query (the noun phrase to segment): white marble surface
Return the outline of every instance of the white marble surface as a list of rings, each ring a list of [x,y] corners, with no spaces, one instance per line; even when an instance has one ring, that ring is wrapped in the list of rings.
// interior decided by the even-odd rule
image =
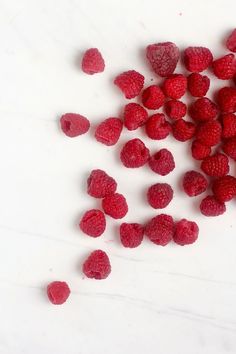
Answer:
[[[0,354],[131,354],[157,354],[223,354],[236,352],[236,216],[236,203],[231,203],[225,216],[207,221],[196,212],[197,202],[187,199],[177,188],[176,197],[166,211],[178,218],[183,216],[198,220],[201,230],[199,241],[193,246],[183,248],[172,245],[165,248],[156,247],[147,241],[137,250],[122,249],[117,240],[117,223],[109,222],[106,234],[99,239],[90,239],[77,230],[74,225],[77,219],[86,208],[99,205],[85,195],[85,180],[90,169],[98,167],[105,169],[117,178],[120,191],[125,194],[131,207],[127,221],[144,221],[156,213],[143,203],[144,189],[157,180],[167,180],[177,187],[182,173],[195,165],[187,156],[187,145],[168,140],[158,143],[146,141],[152,150],[160,146],[167,146],[173,150],[178,166],[174,173],[165,178],[159,178],[144,168],[132,171],[122,168],[118,162],[117,147],[108,149],[96,143],[89,135],[73,140],[62,135],[57,126],[58,116],[67,111],[76,111],[87,116],[94,122],[119,113],[124,102],[112,83],[114,74],[133,67],[146,75],[148,84],[153,76],[143,57],[143,48],[154,41],[173,40],[181,47],[192,44],[210,46],[218,56],[224,53],[222,39],[235,24],[236,4],[234,0],[218,1],[162,1],[57,0],[0,0],[0,86],[0,117],[1,121],[0,138],[1,163],[0,184],[0,229],[1,235],[0,258]],[[79,266],[89,251],[101,247],[109,253],[113,269],[111,276],[105,281],[84,280]],[[81,73],[78,65],[82,50],[92,46],[100,48],[108,65],[104,74],[91,77]],[[73,290],[68,303],[60,307],[52,306],[45,296],[44,286],[53,279],[67,280]],[[135,132],[124,134],[121,141],[136,136]]]

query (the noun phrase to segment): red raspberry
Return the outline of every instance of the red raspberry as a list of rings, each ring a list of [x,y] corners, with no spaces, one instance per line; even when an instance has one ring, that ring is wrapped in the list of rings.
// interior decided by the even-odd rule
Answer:
[[[117,184],[115,180],[106,173],[106,172],[99,169],[95,169],[97,170],[92,170],[92,171],[87,181],[87,193],[91,196],[97,198],[103,198],[108,195],[111,194],[115,193],[117,186]]]
[[[162,113],[158,113],[153,115],[147,120],[145,128],[146,128],[146,133],[148,137],[154,140],[160,140],[164,139],[168,136],[171,131],[171,126],[169,122],[165,119],[165,115]]]
[[[199,124],[198,129],[197,127],[196,139],[206,146],[211,146],[209,147],[216,145],[220,142],[221,138],[222,128],[220,122],[216,120],[212,120],[214,121],[207,121],[203,123]]]
[[[229,113],[222,116],[222,127],[223,125],[222,133],[222,137],[223,139],[227,139],[232,137],[236,137],[236,115],[232,113]]]
[[[208,48],[202,47],[189,47],[185,49],[184,54],[184,62],[186,67],[188,71],[193,72],[200,72],[207,69],[211,64],[213,60],[213,57],[211,52]]]
[[[182,219],[176,223],[175,226],[175,232],[173,238],[174,242],[182,246],[187,245],[194,243],[197,239],[198,238],[199,230],[198,226],[195,222],[186,220],[187,219]]]
[[[53,281],[55,282],[51,282],[47,287],[47,295],[51,303],[56,305],[60,305],[66,302],[70,294],[70,289],[67,283],[65,282],[57,281]]]
[[[95,132],[95,136],[96,140],[108,146],[111,146],[116,144],[119,139],[122,129],[123,125],[122,121],[118,118],[116,118],[110,117],[112,118],[108,118],[102,122],[98,125]]]
[[[227,156],[221,153],[217,153],[215,154],[205,158],[202,162],[201,164],[201,168],[205,174],[206,174],[213,177],[221,177],[229,173],[229,161]]]
[[[86,260],[83,265],[83,273],[89,278],[93,278],[99,280],[107,278],[111,271],[111,268],[110,261],[107,255],[104,251],[100,250],[94,250],[89,256]]]
[[[128,168],[135,168],[143,166],[148,160],[150,155],[149,154],[149,150],[145,145],[140,139],[133,139],[129,141],[123,146],[123,147],[120,154],[120,158],[124,166]]]
[[[82,70],[86,73],[90,75],[92,75],[96,73],[99,73],[104,71],[105,65],[104,60],[101,54],[97,48],[89,48],[84,54],[82,61]]]
[[[88,119],[84,117],[79,114],[71,113],[65,113],[60,119],[60,123],[62,131],[69,137],[75,137],[84,134],[88,131],[90,127],[90,123]]]
[[[232,176],[228,175],[216,179],[213,183],[212,188],[215,198],[216,196],[217,200],[223,203],[229,201],[235,197],[236,197],[236,178]]]
[[[148,118],[148,114],[146,110],[140,105],[136,103],[130,103],[126,105],[124,109],[124,123],[125,127],[129,130],[135,130],[139,127],[143,125],[144,125]]]
[[[130,70],[125,72],[124,72],[117,76],[114,81],[114,84],[117,85],[124,94],[127,99],[130,99],[135,97],[138,96],[143,87],[144,83],[144,76],[134,70]]]
[[[224,203],[220,202],[213,196],[207,196],[201,201],[200,206],[200,210],[202,214],[209,217],[213,217],[221,215],[226,211],[226,208]]]
[[[93,209],[86,212],[85,213],[82,218],[79,225],[81,230],[86,234],[92,237],[97,237],[101,236],[104,232],[106,227],[106,222],[104,213],[102,211],[95,209]]]
[[[149,162],[148,162],[150,167],[152,170],[153,171],[158,174],[164,176],[168,174],[175,169],[175,162],[172,154],[169,150],[165,149],[162,149],[160,150],[150,157]]]
[[[219,90],[217,100],[218,98],[218,102],[221,112],[226,113],[232,113],[236,112],[236,88],[228,87],[224,87]]]
[[[122,218],[127,214],[128,210],[128,206],[125,197],[121,194],[117,193],[113,193],[115,194],[107,195],[102,201],[102,206],[105,213],[115,219],[120,219]]]
[[[236,27],[231,33],[227,39],[226,44],[227,49],[231,51],[232,52],[236,52]]]
[[[156,209],[160,209],[164,208],[170,203],[173,198],[173,190],[169,184],[165,183],[158,183],[154,185],[153,185],[148,189],[147,196],[148,202],[152,207]]]
[[[164,214],[161,214],[151,219],[147,224],[145,228],[145,233],[148,238],[154,243],[158,245],[164,246],[168,244],[172,239],[174,234],[174,222],[172,217],[168,215]]]
[[[196,196],[206,191],[208,184],[208,183],[205,177],[200,173],[192,170],[185,173],[183,180],[183,188],[186,194],[191,197]]]
[[[213,119],[217,116],[218,110],[216,104],[214,103],[209,99],[205,97],[203,97],[198,99],[191,105],[190,110],[189,112],[191,117],[196,121],[205,121]]]
[[[192,152],[192,157],[197,160],[202,160],[207,157],[211,154],[211,148],[202,144],[199,140],[194,140],[192,144],[191,150]]]
[[[133,248],[138,247],[141,243],[143,239],[144,234],[144,230],[142,225],[137,223],[122,223],[120,226],[120,239],[123,246],[129,248]]]
[[[173,135],[176,140],[184,142],[190,139],[195,135],[196,127],[194,123],[186,121],[182,119],[180,119],[176,121],[172,124]]]
[[[174,120],[180,119],[184,117],[186,115],[187,109],[186,104],[180,101],[174,100],[169,100],[171,101],[167,101],[165,105],[165,110],[168,117]]]
[[[206,76],[204,76],[198,73],[193,73],[188,76],[188,89],[191,95],[195,97],[201,97],[205,96],[209,89],[210,85],[210,79]]]
[[[230,139],[225,142],[224,142],[223,146],[223,150],[225,153],[226,154],[231,158],[236,161],[236,137]]]
[[[234,54],[228,54],[212,62],[213,71],[216,77],[223,80],[227,80],[232,79],[236,71],[236,62],[234,56]]]
[[[187,80],[185,76],[181,74],[173,74],[166,78],[163,85],[163,90],[166,96],[173,99],[178,99],[182,97],[185,93],[187,88]]]
[[[171,42],[165,42],[156,44],[149,45],[146,49],[146,55],[152,67],[153,71],[157,74],[162,77],[166,77],[173,73],[179,60],[180,54],[178,47],[173,43]]]
[[[143,91],[142,96],[142,102],[145,107],[149,109],[153,109],[154,110],[160,108],[164,103],[165,97],[160,87],[156,86],[157,85],[153,85],[148,87]]]

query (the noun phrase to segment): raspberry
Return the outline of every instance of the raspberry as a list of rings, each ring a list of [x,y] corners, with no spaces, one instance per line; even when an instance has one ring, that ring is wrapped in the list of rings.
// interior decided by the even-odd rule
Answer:
[[[144,90],[142,94],[142,102],[143,104],[146,108],[154,110],[160,108],[164,103],[165,97],[160,87],[159,87],[155,85],[151,85]]]
[[[56,305],[60,305],[66,302],[70,294],[70,289],[67,283],[65,282],[57,281],[53,281],[55,282],[51,282],[47,287],[47,295],[51,303]]]
[[[200,173],[192,170],[185,173],[183,180],[183,188],[186,194],[191,197],[196,196],[202,193],[207,190],[208,183],[205,177]]]
[[[121,194],[117,193],[113,193],[115,194],[107,195],[102,201],[102,206],[105,213],[115,219],[120,219],[122,218],[127,214],[128,210],[128,206],[125,197]]]
[[[149,150],[141,140],[136,138],[129,141],[124,145],[122,149],[120,154],[120,158],[124,166],[128,168],[135,168],[143,166],[148,160],[149,158]]]
[[[228,87],[224,87],[219,90],[217,100],[218,98],[218,103],[222,113],[232,113],[236,112],[236,88]]]
[[[206,146],[202,144],[199,140],[194,140],[191,147],[192,157],[197,160],[202,160],[207,157],[211,154],[211,147]]]
[[[213,217],[221,215],[226,211],[226,208],[224,203],[220,202],[213,196],[207,196],[201,201],[200,206],[200,210],[202,214],[209,217]]]
[[[213,183],[212,188],[213,193],[217,200],[223,203],[229,201],[235,197],[236,195],[236,178],[232,176],[228,175],[216,179]]]
[[[191,117],[196,121],[205,121],[213,119],[217,116],[218,110],[216,104],[214,103],[209,99],[205,97],[203,97],[198,99],[191,105],[190,110],[189,112]]]
[[[144,234],[144,230],[142,225],[137,223],[122,223],[120,226],[120,239],[123,246],[129,248],[133,248],[138,247],[141,243],[143,239]]]
[[[161,214],[151,219],[147,224],[145,228],[145,233],[148,238],[154,243],[158,245],[164,246],[168,244],[172,239],[174,234],[174,222],[172,217],[168,215],[164,214]]]
[[[188,89],[191,95],[195,97],[201,97],[205,96],[209,89],[210,85],[210,79],[206,76],[204,76],[198,73],[193,73],[188,76]]]
[[[97,170],[92,170],[92,171],[87,181],[87,193],[91,196],[97,198],[103,198],[108,195],[111,194],[115,193],[117,186],[117,184],[115,180],[106,173],[106,172],[99,169],[95,169]]]
[[[171,126],[169,122],[165,119],[165,115],[162,113],[158,113],[151,116],[146,123],[145,130],[146,128],[146,133],[148,137],[154,140],[160,140],[164,139],[168,136],[171,131]]]
[[[127,99],[130,99],[135,97],[139,94],[143,87],[144,83],[144,76],[134,70],[130,70],[125,72],[124,72],[117,76],[114,81],[114,84],[117,85],[124,94]]]
[[[175,169],[175,162],[172,154],[169,150],[165,149],[161,149],[153,155],[150,158],[148,162],[150,167],[152,170],[153,171],[158,174],[164,176],[168,174]]]
[[[99,280],[107,278],[111,271],[111,268],[110,261],[107,255],[104,251],[100,250],[94,250],[89,256],[84,263],[82,269],[83,269],[83,273],[89,278],[93,278]]]
[[[152,207],[156,209],[160,209],[164,208],[170,203],[173,198],[173,190],[169,184],[165,183],[158,183],[154,185],[153,185],[148,189],[147,196],[148,202]]]
[[[232,52],[236,52],[236,27],[231,33],[227,39],[226,44],[227,49],[231,51]]]
[[[173,43],[171,42],[162,42],[164,43],[160,43],[149,45],[146,49],[146,55],[152,67],[153,71],[157,74],[162,77],[166,77],[173,73],[179,60],[180,54],[178,47]]]
[[[229,161],[227,156],[221,153],[217,153],[215,154],[205,158],[202,162],[201,164],[201,168],[205,174],[206,174],[213,177],[221,177],[229,173]]]
[[[184,52],[184,62],[186,67],[188,71],[193,72],[200,72],[207,69],[211,64],[213,60],[213,57],[211,52],[208,48],[202,47],[188,47]]]
[[[236,115],[232,114],[234,113],[229,113],[222,116],[222,127],[223,125],[222,134],[222,138],[225,139],[233,137],[236,137]]]
[[[172,124],[173,135],[176,140],[184,142],[190,139],[195,135],[196,127],[194,123],[186,121],[182,119],[180,119],[176,121]]]
[[[198,226],[195,222],[186,220],[187,219],[182,219],[176,223],[175,226],[175,232],[173,238],[174,242],[182,246],[187,245],[194,243],[197,239],[198,238],[199,230]]]
[[[125,127],[129,130],[135,130],[139,127],[143,125],[144,125],[148,118],[148,114],[146,110],[143,107],[136,103],[130,103],[126,105],[124,109],[124,123]]]
[[[165,105],[165,110],[168,117],[174,120],[180,119],[184,117],[186,115],[187,109],[186,104],[183,103],[183,102],[175,100],[169,100],[171,101],[167,101]]]
[[[236,137],[230,139],[225,142],[224,143],[222,148],[225,153],[226,154],[231,158],[236,161]]]
[[[101,54],[97,48],[89,48],[84,54],[82,61],[82,70],[87,74],[92,75],[96,73],[100,73],[104,71],[105,65],[104,60]]]
[[[166,78],[163,85],[163,90],[166,96],[173,99],[178,99],[182,97],[185,94],[187,86],[187,80],[185,76],[181,74],[173,74]]]
[[[228,54],[212,62],[213,71],[216,77],[223,80],[227,80],[232,79],[236,71],[236,62],[234,56],[234,54]]]
[[[79,114],[71,113],[65,113],[60,119],[60,123],[62,131],[69,137],[75,137],[84,134],[88,131],[90,127],[90,123],[88,119]]]
[[[95,133],[95,137],[97,141],[109,146],[115,145],[119,139],[122,129],[123,125],[122,121],[118,118],[110,117],[112,118],[108,118],[99,124],[96,129]]]
[[[92,237],[97,237],[101,236],[104,232],[106,227],[106,222],[104,214],[101,210],[93,209],[86,212],[85,213],[82,218],[79,225],[81,230],[86,234]]]
[[[201,123],[198,127],[196,135],[196,139],[206,146],[211,146],[209,147],[216,145],[220,142],[221,138],[222,128],[220,122],[216,120],[212,120],[214,121],[207,121],[203,123]]]

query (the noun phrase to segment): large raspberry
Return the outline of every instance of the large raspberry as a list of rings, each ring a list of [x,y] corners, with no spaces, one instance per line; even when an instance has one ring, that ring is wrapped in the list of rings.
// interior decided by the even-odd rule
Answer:
[[[60,119],[60,123],[62,131],[69,137],[75,137],[84,134],[88,131],[90,127],[90,123],[88,119],[83,116],[79,114],[71,113],[65,113]]]
[[[205,96],[209,89],[210,85],[210,79],[206,76],[204,76],[198,73],[193,73],[188,76],[188,89],[191,95],[195,97],[201,97]]]
[[[194,243],[197,239],[198,238],[199,230],[198,226],[195,222],[184,219],[179,220],[175,225],[175,232],[173,238],[174,242],[182,246],[187,245]]]
[[[95,132],[95,136],[96,140],[104,144],[104,145],[111,146],[116,144],[120,137],[121,132],[123,127],[123,125],[122,121],[118,118],[110,117],[112,118],[108,118],[102,122],[98,125]]]
[[[223,146],[222,147],[222,148],[225,153],[226,154],[231,158],[236,161],[236,137],[232,137],[234,138],[231,138],[224,142]]]
[[[143,239],[144,233],[144,229],[142,225],[137,223],[122,223],[120,226],[120,239],[123,246],[129,248],[133,248],[138,247],[141,243]]]
[[[229,173],[229,161],[227,156],[221,153],[217,153],[215,154],[205,158],[202,162],[201,164],[201,168],[205,174],[206,174],[212,177],[221,177]]]
[[[144,76],[134,70],[130,70],[125,72],[124,72],[117,76],[114,81],[114,84],[118,86],[124,94],[127,99],[130,99],[135,97],[138,96],[143,87],[144,83]]]
[[[156,113],[150,117],[146,123],[145,127],[147,136],[152,139],[155,140],[160,140],[164,139],[170,134],[171,130],[171,126],[169,122],[165,119],[165,115],[162,113]]]
[[[235,197],[236,197],[236,178],[232,176],[228,175],[216,179],[213,183],[212,188],[212,190],[216,198],[221,202],[225,202],[229,201]]]
[[[108,195],[102,200],[102,206],[105,213],[115,219],[120,219],[124,217],[127,214],[128,210],[128,206],[125,198],[122,194],[116,193]]]
[[[158,174],[164,176],[168,174],[172,171],[173,171],[175,167],[175,162],[172,153],[168,150],[164,148],[160,150],[150,157],[149,162],[148,160],[149,165],[152,170],[153,171]]]
[[[195,134],[196,128],[195,124],[191,122],[185,121],[184,119],[180,119],[176,121],[175,121],[172,126],[173,135],[176,140],[183,142],[193,138]]]
[[[66,282],[58,281],[53,281],[55,282],[51,282],[47,287],[47,294],[49,299],[52,304],[59,305],[65,303],[68,298],[70,294],[70,289],[67,283]]]
[[[218,93],[217,99],[220,109],[222,113],[232,113],[236,112],[236,88],[228,87],[224,87],[220,89]]]
[[[194,140],[191,147],[192,157],[197,160],[202,160],[207,157],[211,154],[211,147],[207,146],[206,146],[203,144],[198,140]]]
[[[227,39],[226,43],[226,47],[232,52],[236,52],[236,27],[231,33]]]
[[[182,97],[185,93],[187,88],[187,80],[185,76],[181,74],[173,74],[166,78],[163,85],[163,89],[166,96],[173,99],[178,99]]]
[[[99,169],[95,169],[97,170],[92,170],[89,177],[88,176],[87,185],[87,193],[91,196],[97,198],[103,198],[108,195],[111,194],[115,193],[117,186],[117,184],[115,180],[111,177],[104,171]]]
[[[198,99],[190,106],[189,115],[196,121],[205,121],[213,119],[217,116],[218,110],[216,104],[214,103],[209,99],[205,97],[203,97]]]
[[[161,88],[156,85],[151,85],[144,90],[142,94],[142,102],[145,107],[153,110],[158,109],[162,106],[163,106],[165,98],[164,94],[161,89]]]
[[[85,213],[82,218],[79,225],[81,230],[86,234],[92,237],[97,237],[101,236],[104,232],[106,227],[106,222],[104,214],[101,210],[93,209],[86,212]]]
[[[145,233],[148,238],[154,243],[158,245],[164,246],[168,244],[172,239],[174,234],[174,222],[172,217],[168,215],[164,214],[161,214],[151,219],[147,224],[145,228]]]
[[[82,61],[82,70],[86,73],[90,75],[92,75],[96,73],[100,73],[104,71],[105,65],[104,60],[101,54],[97,48],[90,48],[84,53]]]
[[[148,114],[146,110],[140,105],[136,103],[130,103],[126,105],[124,109],[124,123],[125,127],[129,130],[135,130],[139,127],[143,125],[144,125],[148,118]]]
[[[202,47],[189,47],[185,49],[184,54],[184,62],[187,69],[191,72],[200,72],[207,69],[211,64],[212,63],[213,57],[211,52],[208,48]]]
[[[89,278],[93,278],[99,280],[107,278],[111,271],[111,268],[110,261],[107,255],[104,251],[100,250],[94,250],[85,261],[83,265],[83,273]]]
[[[213,71],[216,77],[223,80],[227,80],[232,79],[236,71],[236,62],[234,56],[234,54],[228,54],[212,62]]]
[[[222,133],[222,138],[224,139],[233,138],[231,137],[236,137],[236,115],[232,113],[228,113],[223,115],[221,121],[222,119],[222,128],[223,126]]]
[[[167,101],[165,105],[165,111],[168,117],[174,120],[177,120],[182,118],[186,115],[187,109],[187,108],[186,104],[180,101],[176,100],[169,100],[171,101]]]
[[[213,217],[221,215],[226,211],[226,207],[224,203],[220,202],[213,196],[207,196],[201,201],[200,206],[200,210],[202,214],[209,217]]]
[[[170,203],[173,198],[173,190],[169,184],[165,183],[158,183],[154,185],[153,185],[148,189],[147,196],[148,203],[154,208],[156,209],[160,209],[164,208]]]
[[[222,128],[220,122],[216,120],[212,120],[214,121],[207,121],[203,123],[202,123],[198,126],[196,135],[196,139],[206,146],[211,146],[209,147],[216,145],[220,142],[221,138]]]
[[[208,184],[208,183],[205,177],[200,173],[192,170],[185,173],[183,180],[183,188],[186,194],[191,197],[196,196],[206,191]]]
[[[133,139],[129,141],[123,146],[123,147],[120,154],[120,158],[124,166],[128,168],[135,168],[143,166],[148,160],[150,155],[149,150],[145,145],[140,139]]]

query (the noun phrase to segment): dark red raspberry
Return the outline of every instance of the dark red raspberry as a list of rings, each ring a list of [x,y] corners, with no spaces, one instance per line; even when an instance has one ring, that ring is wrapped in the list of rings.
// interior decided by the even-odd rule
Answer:
[[[162,42],[164,43],[160,43],[149,45],[146,49],[146,55],[152,67],[153,71],[157,74],[162,77],[166,77],[173,73],[179,60],[180,54],[178,47],[173,43],[171,42]]]
[[[222,138],[224,139],[233,138],[231,137],[236,137],[236,115],[232,113],[228,113],[223,115],[221,121],[222,119],[222,127],[223,125],[222,134]]]
[[[229,170],[229,161],[227,156],[221,153],[217,153],[215,154],[205,158],[202,162],[201,164],[201,168],[205,174],[206,174],[212,177],[221,177],[228,174]]]
[[[202,47],[189,47],[185,49],[184,54],[184,62],[186,67],[188,71],[193,72],[200,72],[207,69],[211,64],[213,60],[213,57],[211,52],[208,48]]]
[[[145,128],[146,128],[146,133],[148,137],[154,140],[160,140],[164,139],[170,134],[171,130],[171,126],[169,122],[165,119],[165,115],[162,113],[158,113],[153,115],[147,120]]]
[[[149,150],[141,140],[136,138],[129,141],[124,145],[122,149],[120,154],[120,158],[124,166],[128,168],[135,168],[143,166],[148,160],[150,155]]]
[[[226,141],[224,143],[222,147],[224,152],[231,158],[236,161],[236,137],[232,137],[234,138],[229,139]]]
[[[123,246],[129,248],[133,248],[138,247],[141,243],[143,239],[144,235],[144,229],[142,225],[137,223],[122,223],[120,226],[120,239]]]
[[[221,138],[222,128],[220,122],[216,120],[211,120],[200,124],[197,129],[196,138],[199,141],[204,145],[207,146],[211,146],[209,147],[216,145],[220,142]]]
[[[182,119],[179,119],[172,124],[172,127],[173,135],[176,140],[184,142],[193,138],[195,134],[196,128],[195,124],[191,122],[186,121]]]
[[[128,210],[128,206],[125,198],[122,194],[116,193],[115,193],[105,197],[102,201],[102,206],[105,213],[115,219],[120,219],[124,217],[127,214]]]
[[[236,178],[232,176],[228,175],[216,179],[213,183],[212,188],[212,190],[213,192],[215,197],[221,202],[224,202],[222,203],[229,201],[235,197],[236,197]]]
[[[205,97],[203,97],[198,99],[190,106],[189,115],[196,121],[205,121],[214,119],[217,115],[218,114],[218,110],[216,104],[214,103],[209,99]]]
[[[174,222],[172,217],[168,215],[164,214],[161,214],[151,219],[147,224],[145,228],[145,233],[148,238],[154,243],[158,245],[165,246],[172,240],[174,233]]]
[[[135,130],[139,127],[143,125],[144,125],[148,118],[148,114],[146,110],[140,105],[136,103],[130,103],[126,105],[124,109],[124,123],[125,127],[129,130]]]
[[[135,97],[138,96],[143,87],[144,83],[144,76],[134,70],[130,70],[125,72],[124,72],[117,76],[114,81],[114,84],[117,85],[124,94],[127,99],[130,99]]]
[[[154,185],[153,185],[148,189],[147,196],[148,203],[154,208],[156,209],[160,209],[164,208],[170,203],[173,198],[173,190],[169,184],[165,183],[158,183]]]
[[[202,214],[209,217],[213,217],[221,215],[226,211],[226,207],[224,203],[220,202],[213,196],[207,196],[201,201],[200,206],[200,210]]]
[[[96,140],[108,146],[111,146],[116,144],[120,137],[121,132],[123,127],[123,123],[122,122],[119,118],[115,118],[111,117],[112,118],[108,118],[102,122],[98,125],[95,132],[95,136]]]
[[[182,118],[186,115],[187,109],[187,108],[186,104],[180,101],[176,100],[169,100],[171,101],[167,101],[165,105],[165,110],[168,117],[174,120],[177,120]]]
[[[60,305],[66,302],[70,294],[70,289],[67,283],[66,282],[58,281],[53,281],[55,282],[51,282],[47,287],[47,295],[51,303],[56,305]]]
[[[93,209],[86,212],[85,213],[82,218],[79,225],[81,230],[86,234],[92,237],[97,237],[101,236],[104,232],[106,227],[106,222],[104,213],[102,211],[95,209]]]
[[[160,150],[150,157],[149,162],[148,162],[150,167],[152,170],[153,171],[158,174],[164,176],[168,174],[172,171],[173,171],[175,167],[175,162],[172,153],[168,150],[164,148]]]
[[[88,131],[90,127],[90,123],[88,119],[84,117],[79,114],[71,113],[65,113],[60,119],[60,123],[62,131],[69,137],[75,137],[84,134]]]
[[[208,91],[210,86],[210,79],[206,76],[204,76],[198,73],[193,73],[188,76],[188,89],[191,95],[195,97],[204,97]]]
[[[183,188],[186,194],[191,197],[196,196],[202,193],[207,190],[208,183],[205,177],[200,173],[192,170],[185,173],[183,180]]]
[[[217,99],[218,101],[219,106],[222,113],[232,113],[236,112],[236,88],[228,87],[224,87],[219,90]]]
[[[115,180],[106,173],[106,172],[99,169],[95,169],[97,170],[92,170],[89,177],[88,176],[87,185],[87,193],[91,196],[97,198],[103,198],[108,195],[111,194],[115,193],[117,186],[117,184]]]
[[[211,154],[211,148],[202,144],[199,140],[194,140],[191,147],[192,157],[197,160],[202,160],[207,157]]]
[[[111,272],[111,268],[110,261],[107,255],[104,251],[100,250],[94,250],[89,256],[86,260],[83,265],[83,273],[89,278],[93,278],[99,280],[107,278],[108,276]]]
[[[154,110],[160,108],[164,103],[165,97],[160,87],[156,86],[157,85],[152,85],[145,89],[142,94],[142,102],[145,107],[149,109],[153,109]]]
[[[212,62],[213,71],[216,77],[223,80],[227,80],[232,79],[236,71],[236,62],[234,56],[234,54],[228,54]]]
[[[182,219],[176,223],[175,226],[175,232],[173,238],[174,242],[182,246],[187,245],[194,243],[197,239],[198,238],[199,230],[198,226],[195,222],[186,220],[187,219]]]
[[[236,27],[231,33],[227,39],[226,44],[227,49],[231,51],[232,52],[236,52]]]
[[[99,73],[104,71],[105,65],[104,60],[101,54],[97,48],[90,48],[84,53],[82,61],[82,70],[87,74],[92,75],[96,73]]]
[[[185,93],[187,88],[187,80],[185,76],[181,74],[173,74],[166,78],[163,85],[163,90],[166,96],[173,99],[178,99],[182,97]]]

